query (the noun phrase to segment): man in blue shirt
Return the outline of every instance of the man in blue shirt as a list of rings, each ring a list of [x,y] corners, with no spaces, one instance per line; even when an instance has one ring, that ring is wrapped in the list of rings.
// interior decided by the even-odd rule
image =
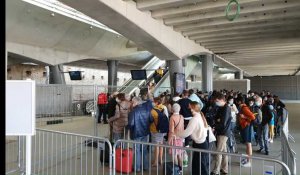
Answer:
[[[143,142],[149,142],[150,126],[150,125],[153,121],[153,117],[151,115],[152,104],[151,100],[143,101],[142,100],[142,99],[138,97],[134,97],[132,100],[133,105],[133,109],[132,110],[129,114],[128,121],[128,129],[130,129],[130,135],[132,140]],[[148,153],[147,145],[135,144],[135,151],[136,159],[136,164],[134,167],[135,171],[137,172],[141,171],[141,163],[143,163],[143,168],[146,172],[149,168],[149,164]]]

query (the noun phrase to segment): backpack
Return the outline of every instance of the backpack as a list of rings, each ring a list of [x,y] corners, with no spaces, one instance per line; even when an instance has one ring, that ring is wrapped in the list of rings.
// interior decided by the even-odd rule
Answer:
[[[107,95],[104,93],[100,93],[98,96],[98,104],[107,104]]]
[[[161,111],[157,109],[153,109],[157,112],[158,116],[158,123],[156,124],[156,128],[159,133],[168,133],[169,129],[169,120],[167,116],[165,115],[164,110],[164,109]]]

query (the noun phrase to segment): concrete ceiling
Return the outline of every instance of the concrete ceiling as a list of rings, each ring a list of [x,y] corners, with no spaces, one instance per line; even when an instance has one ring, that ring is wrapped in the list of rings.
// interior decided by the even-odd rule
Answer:
[[[90,60],[118,60],[131,64],[138,66],[145,64],[150,58],[150,53],[137,46],[131,41],[114,31],[92,19],[68,7],[50,6],[55,2],[50,0],[45,1],[25,0],[27,1],[15,0],[6,0],[6,45],[8,52],[12,53],[35,60],[41,61],[50,65],[61,64],[82,60],[91,66],[94,62],[87,63]]]
[[[146,13],[150,12],[153,18],[159,20],[163,20],[165,25],[172,27],[175,31],[179,32],[184,36],[206,48],[242,69],[246,71],[249,75],[258,75],[262,76],[275,75],[283,75],[294,74],[300,65],[300,0],[238,0],[241,6],[241,12],[239,18],[231,22],[225,18],[225,9],[229,0],[135,0],[137,9]]]

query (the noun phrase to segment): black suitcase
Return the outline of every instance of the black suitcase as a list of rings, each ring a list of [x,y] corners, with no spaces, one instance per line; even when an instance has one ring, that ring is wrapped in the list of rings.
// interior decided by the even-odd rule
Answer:
[[[98,149],[100,149],[100,162],[109,163],[109,155],[110,157],[109,151],[109,147],[107,142],[105,142],[105,144],[104,149],[103,146],[104,143],[102,142],[97,142],[99,143],[98,145]]]
[[[168,175],[180,175],[181,173],[180,174],[180,169],[178,165],[174,164],[172,163],[174,162],[165,162],[164,166],[163,167],[163,173],[161,174]]]

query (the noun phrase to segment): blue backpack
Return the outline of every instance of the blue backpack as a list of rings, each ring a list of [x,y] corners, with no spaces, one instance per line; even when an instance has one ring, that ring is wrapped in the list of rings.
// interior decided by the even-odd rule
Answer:
[[[169,131],[169,120],[167,116],[165,115],[164,110],[161,111],[157,109],[153,109],[157,112],[158,116],[158,123],[156,124],[156,128],[159,133],[168,133]]]

